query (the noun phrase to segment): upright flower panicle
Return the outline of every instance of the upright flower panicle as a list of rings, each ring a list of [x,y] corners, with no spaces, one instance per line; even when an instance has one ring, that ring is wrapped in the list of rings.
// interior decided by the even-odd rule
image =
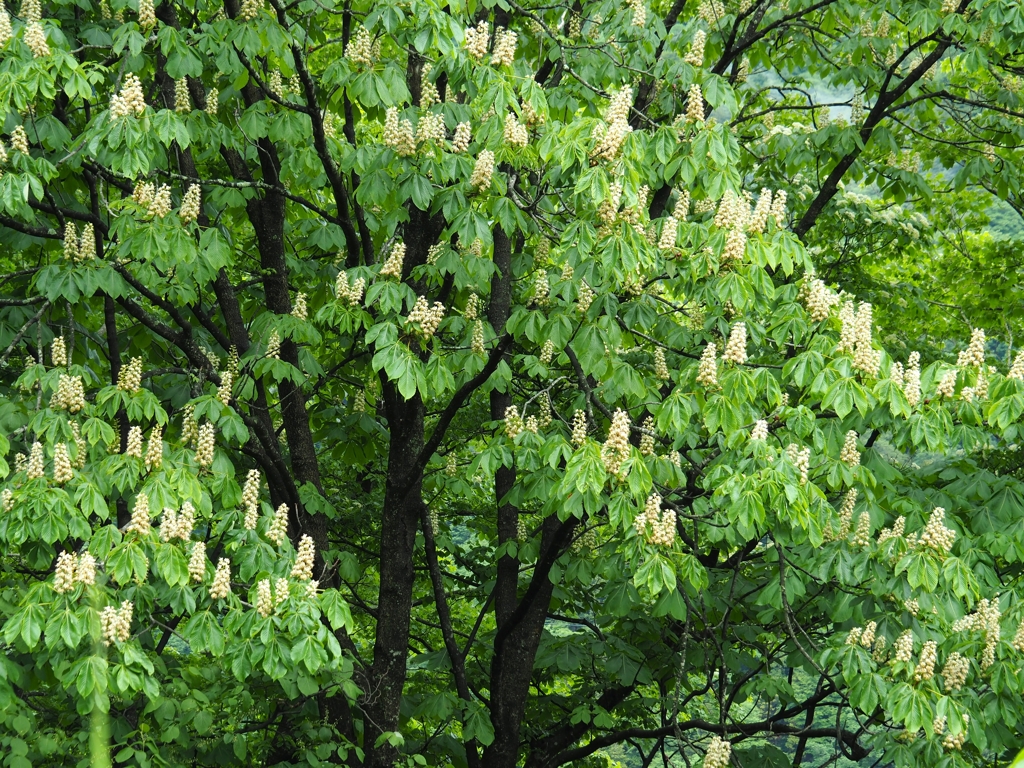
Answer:
[[[308,535],[303,535],[300,540],[295,563],[291,571],[291,577],[299,581],[310,581],[312,578],[312,573],[314,564],[315,546],[312,538]]]

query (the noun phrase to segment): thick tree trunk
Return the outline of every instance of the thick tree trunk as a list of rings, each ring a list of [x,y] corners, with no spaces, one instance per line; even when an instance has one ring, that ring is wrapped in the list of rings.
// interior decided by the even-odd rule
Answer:
[[[498,272],[492,277],[488,319],[496,334],[502,335],[510,313],[512,293],[511,243],[509,238],[499,226],[493,229],[493,260]],[[494,588],[495,613],[497,626],[501,627],[515,609],[517,597],[519,563],[517,558],[505,555],[497,563],[497,576]],[[519,510],[511,504],[502,504],[502,500],[513,488],[516,478],[516,469],[512,467],[499,467],[495,474],[495,494],[497,505],[497,524],[499,545],[517,538]],[[503,419],[507,408],[512,405],[511,393],[492,390],[490,397],[490,413],[493,420]]]
[[[547,614],[554,585],[549,577],[551,567],[563,549],[578,521],[573,518],[562,524],[556,516],[550,516],[543,522],[540,554],[529,588],[513,612],[497,631],[490,675],[490,712],[495,734],[494,742],[484,751],[483,764],[489,768],[514,768],[518,763],[521,727],[536,655]]]
[[[425,442],[424,431],[425,407],[418,393],[407,401],[382,372],[381,376],[384,411],[390,434],[386,483],[380,539],[380,583],[373,663],[363,694],[365,764],[374,768],[390,767],[398,757],[398,750],[386,743],[377,748],[375,744],[381,734],[398,730],[401,702],[404,688],[413,590],[415,575],[413,562],[416,532],[422,509],[422,472],[417,463]],[[406,258],[403,267],[403,279],[407,279],[414,267],[425,262],[428,249],[435,241],[444,223],[410,205],[410,219],[405,229]],[[419,293],[423,286],[412,284]]]

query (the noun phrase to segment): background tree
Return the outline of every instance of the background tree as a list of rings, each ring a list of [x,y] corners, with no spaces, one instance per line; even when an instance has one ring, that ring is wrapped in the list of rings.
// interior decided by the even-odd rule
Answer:
[[[807,243],[826,266],[872,243],[842,227],[850,206],[891,211],[869,234],[882,250],[956,234],[923,232],[918,209],[946,184],[1013,197],[1017,98],[1008,85],[1024,29],[1015,4],[797,3],[463,7],[449,4],[228,3],[46,6],[31,1],[0,19],[0,90],[7,110],[0,220],[8,267],[0,316],[5,373],[2,424],[12,460],[2,498],[5,744],[15,766],[52,762],[548,766],[607,762],[609,751],[636,764],[787,765],[882,759],[909,766],[990,762],[1016,746],[1022,611],[1018,605],[1020,481],[1009,471],[1024,403],[1024,365],[988,343],[980,321],[879,345],[871,306],[840,295],[813,274]],[[929,176],[899,153],[912,149],[929,165],[957,171]],[[856,264],[873,290],[888,264]],[[882,202],[852,198],[853,184],[880,190]],[[851,103],[847,126],[830,112]]]

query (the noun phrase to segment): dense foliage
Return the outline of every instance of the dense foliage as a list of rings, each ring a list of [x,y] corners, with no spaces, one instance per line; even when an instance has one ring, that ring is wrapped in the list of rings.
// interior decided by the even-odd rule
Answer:
[[[46,3],[0,12],[0,95],[6,112],[0,183],[0,450],[0,644],[0,739],[5,765],[448,765],[490,768],[631,765],[989,765],[1019,748],[1024,488],[1017,447],[1024,400],[1014,242],[983,232],[996,195],[1019,209],[1023,11],[1015,0],[783,0],[545,4],[246,0]]]

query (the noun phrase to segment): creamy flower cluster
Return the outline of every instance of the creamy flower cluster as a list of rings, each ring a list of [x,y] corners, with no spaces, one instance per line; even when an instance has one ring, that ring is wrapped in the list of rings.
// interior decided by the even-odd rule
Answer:
[[[591,153],[591,157],[598,159],[613,160],[617,157],[625,138],[632,130],[628,120],[633,98],[632,87],[626,86],[612,95],[605,117],[607,125],[603,123],[599,123],[594,132],[595,146]]]
[[[258,522],[259,499],[261,480],[260,471],[252,468],[247,474],[242,493],[241,506],[244,513],[243,526],[246,530],[255,530]]]
[[[943,553],[949,553],[956,538],[956,532],[944,526],[945,516],[945,509],[941,507],[935,507],[918,541],[920,546],[929,547]]]
[[[179,511],[169,507],[163,510],[160,528],[160,539],[166,543],[178,538],[183,541],[189,541],[195,524],[195,509],[190,501],[185,501]]]
[[[190,185],[183,198],[179,211],[179,219],[186,224],[194,222],[198,219],[201,211],[201,190],[200,186],[196,184]]]
[[[426,297],[420,296],[407,318],[407,324],[417,328],[422,337],[429,340],[436,332],[445,315],[445,306],[438,301],[431,307]]]
[[[209,591],[211,599],[216,600],[225,598],[231,593],[230,574],[230,559],[226,558],[220,558],[215,571],[214,578]]]
[[[130,636],[131,625],[134,607],[132,602],[125,600],[118,609],[108,605],[100,615],[101,628],[104,645],[109,646],[114,643],[127,641]]]
[[[126,73],[120,92],[111,97],[110,112],[112,120],[134,115],[141,116],[146,108],[145,100],[140,80],[134,73]]]
[[[642,536],[648,543],[659,546],[671,547],[674,542],[676,535],[676,513],[672,510],[661,510],[662,497],[658,494],[653,492],[647,499],[644,510],[634,520],[634,527],[638,535]]]
[[[495,38],[492,58],[491,61],[492,66],[511,66],[514,64],[517,41],[517,33],[511,30],[499,27],[495,32]],[[484,38],[486,46],[486,31]],[[469,31],[467,31],[467,43],[468,39]]]
[[[54,410],[66,410],[71,413],[77,413],[84,408],[86,403],[82,378],[61,373],[57,388],[50,400],[49,407]]]
[[[493,152],[485,149],[481,151],[477,157],[471,177],[470,182],[471,187],[479,191],[486,191],[491,185],[494,169],[495,156]]]
[[[576,447],[581,447],[586,440],[588,429],[586,413],[582,409],[577,409],[574,414],[572,425],[572,433],[571,442]]]
[[[312,572],[314,563],[315,547],[313,540],[309,535],[303,535],[300,540],[295,563],[290,574],[292,578],[301,581],[310,581],[312,578]]]
[[[74,589],[76,584],[82,584],[87,586],[95,584],[96,572],[96,560],[87,550],[79,555],[65,551],[60,554],[55,567],[54,590],[59,594],[64,594]]]
[[[344,56],[353,64],[367,66],[373,66],[374,58],[373,43],[369,31],[364,27],[360,25],[346,47]]]
[[[723,740],[718,736],[714,735],[707,749],[703,764],[703,768],[729,768],[731,757],[731,743]]]
[[[601,454],[606,470],[613,475],[619,475],[623,464],[629,456],[630,452],[629,438],[630,422],[627,412],[619,408],[614,413],[607,440],[602,447]]]
[[[397,279],[401,279],[404,260],[406,252],[406,246],[404,242],[399,242],[394,245],[388,258],[382,267],[379,273],[381,277],[388,277]]]
[[[411,121],[405,118],[399,119],[397,107],[389,107],[386,111],[383,135],[384,143],[399,155],[405,157],[414,155],[416,151],[416,139]]]
[[[855,309],[852,302],[845,302],[840,310],[841,330],[837,352],[853,352],[853,367],[868,376],[877,377],[881,361],[881,353],[872,348],[872,308],[870,303],[863,302]]]
[[[852,430],[847,432],[839,459],[851,467],[859,466],[860,462],[860,453],[858,445],[858,435],[856,431]]]
[[[717,345],[713,342],[709,342],[706,347],[699,361],[698,370],[696,381],[707,389],[712,389],[718,387],[717,372]]]
[[[726,361],[739,365],[745,364],[747,360],[746,346],[747,340],[746,326],[744,322],[735,322],[732,327],[722,358]]]

